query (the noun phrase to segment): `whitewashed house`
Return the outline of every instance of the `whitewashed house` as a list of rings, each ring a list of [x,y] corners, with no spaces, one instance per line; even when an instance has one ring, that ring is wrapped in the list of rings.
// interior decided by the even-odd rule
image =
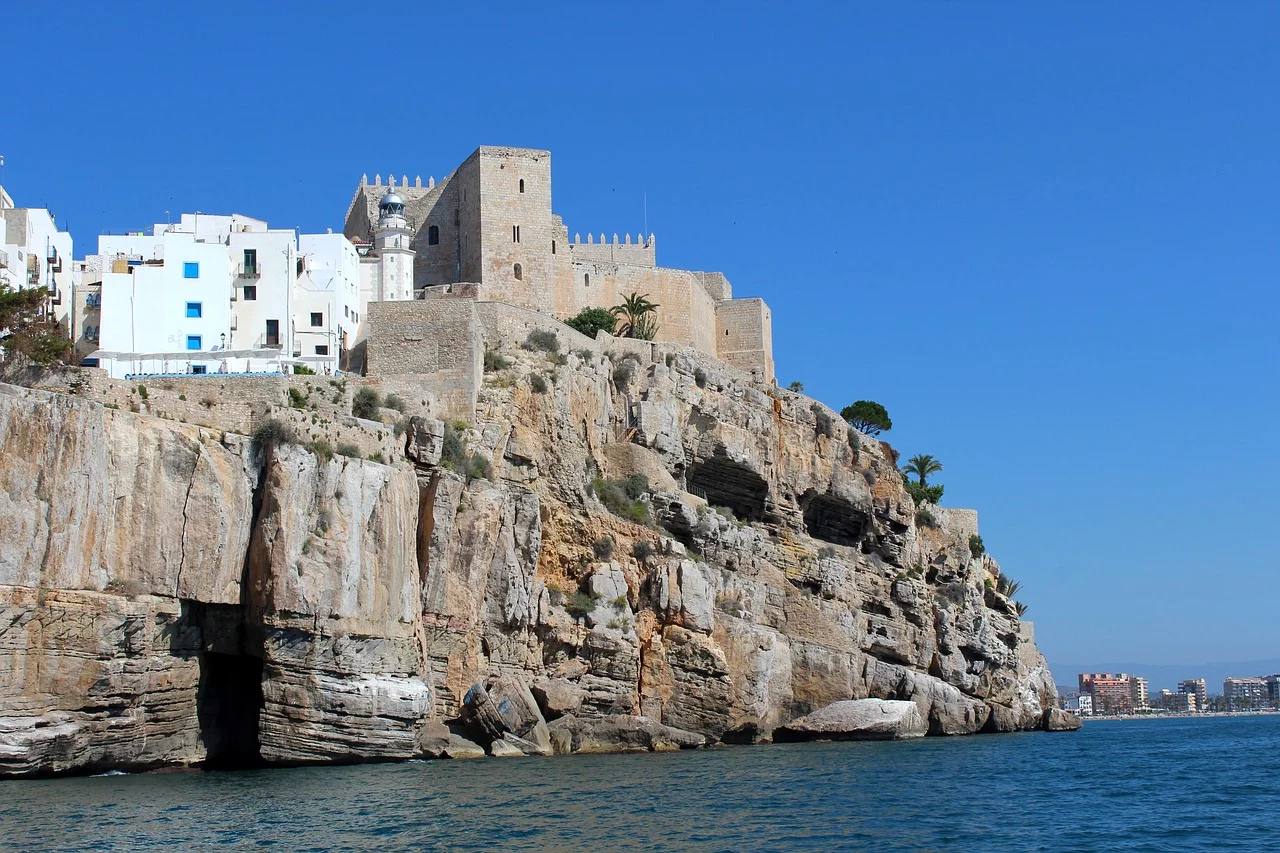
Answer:
[[[17,207],[9,194],[0,186],[0,280],[13,290],[44,287],[49,291],[45,309],[54,319],[66,325],[71,307],[73,242],[70,234],[59,229],[52,213],[46,209]]]

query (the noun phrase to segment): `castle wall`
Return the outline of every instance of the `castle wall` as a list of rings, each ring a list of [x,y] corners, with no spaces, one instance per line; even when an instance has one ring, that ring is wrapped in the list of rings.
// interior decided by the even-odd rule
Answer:
[[[483,353],[474,301],[457,298],[438,298],[425,300],[370,303],[367,308],[369,325],[366,361],[368,374],[393,385],[398,377],[414,376],[414,384],[427,384],[441,401],[447,416],[469,419],[473,416],[479,387],[483,377],[482,366]]]
[[[747,372],[758,372],[765,382],[775,382],[775,371],[772,354],[771,313],[766,303],[761,298],[743,298],[718,303],[715,307],[715,346],[713,350],[722,361]]]
[[[482,268],[477,279],[510,295],[506,300],[520,305],[548,309],[553,302],[556,281],[550,245],[558,236],[558,227],[551,210],[551,152],[527,149],[481,147],[478,159],[481,210],[480,225]]]
[[[636,242],[632,243],[630,234],[620,241],[617,234],[612,235],[611,242],[605,242],[605,235],[599,235],[600,242],[594,242],[592,235],[588,235],[588,242],[580,242],[579,235],[574,234],[574,242],[568,247],[572,259],[582,261],[596,261],[652,267],[656,267],[656,242],[651,238],[646,238],[641,235],[636,235]]]

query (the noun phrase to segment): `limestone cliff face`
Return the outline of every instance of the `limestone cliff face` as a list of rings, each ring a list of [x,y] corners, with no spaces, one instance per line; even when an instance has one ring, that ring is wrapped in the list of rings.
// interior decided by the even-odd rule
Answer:
[[[484,731],[466,732],[495,753],[687,746],[708,740],[755,741],[832,703],[869,698],[912,701],[931,735],[1050,726],[1055,687],[1029,629],[992,586],[1000,568],[988,557],[971,556],[967,530],[919,524],[886,444],[850,433],[834,414],[805,397],[761,386],[684,350],[608,341],[554,357],[497,340],[515,363],[486,377],[473,422],[448,427],[429,417],[431,388],[403,438],[405,455],[389,464],[339,456],[325,460],[299,445],[259,448],[242,435],[116,410],[73,396],[0,385],[0,775],[262,760],[295,763],[467,754],[459,725],[484,720]],[[490,461],[489,477],[455,473],[459,438],[466,452]],[[632,476],[632,496],[608,509],[597,494]]]

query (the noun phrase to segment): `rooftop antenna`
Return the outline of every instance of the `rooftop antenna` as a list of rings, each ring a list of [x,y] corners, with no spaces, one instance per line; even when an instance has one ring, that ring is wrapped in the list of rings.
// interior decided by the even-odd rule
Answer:
[[[644,233],[647,234],[649,230],[647,223],[647,191],[644,191],[643,195],[644,223]]]

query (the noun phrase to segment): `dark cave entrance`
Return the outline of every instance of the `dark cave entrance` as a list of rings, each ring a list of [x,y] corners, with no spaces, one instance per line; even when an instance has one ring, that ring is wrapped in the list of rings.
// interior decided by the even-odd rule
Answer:
[[[205,652],[200,655],[200,676],[197,705],[201,736],[206,748],[206,767],[212,769],[232,769],[260,766],[259,718],[263,703],[262,690],[262,660],[249,655]]]
[[[807,532],[813,538],[839,545],[856,547],[866,534],[869,520],[868,514],[858,509],[850,501],[828,494],[818,494],[810,492],[802,499],[803,517]]]
[[[756,472],[746,465],[732,460],[725,456],[718,455],[690,468],[687,475],[688,491],[705,499],[711,506],[722,506],[730,509],[739,520],[750,522],[760,521],[764,518],[768,488],[766,481]]]

